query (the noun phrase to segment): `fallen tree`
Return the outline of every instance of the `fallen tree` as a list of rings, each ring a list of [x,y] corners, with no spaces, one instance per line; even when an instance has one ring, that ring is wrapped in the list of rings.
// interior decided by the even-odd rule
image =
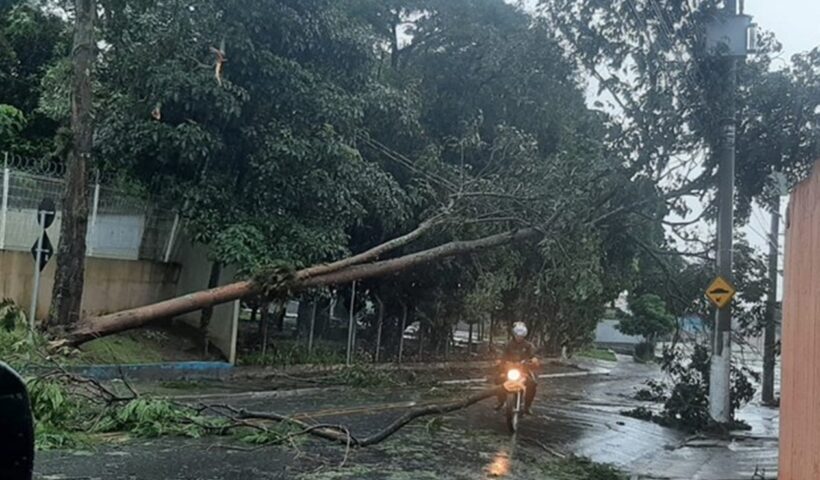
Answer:
[[[97,338],[144,326],[155,321],[172,318],[208,307],[262,293],[274,295],[278,292],[292,292],[307,288],[340,284],[386,275],[440,259],[469,253],[521,241],[536,239],[542,234],[539,228],[517,229],[473,240],[451,242],[418,252],[387,260],[364,263],[350,262],[354,258],[361,262],[373,259],[416,238],[428,228],[424,224],[412,233],[373,248],[367,252],[333,263],[300,270],[294,273],[279,271],[268,272],[267,277],[275,277],[276,281],[266,283],[259,280],[246,280],[186,295],[149,305],[107,315],[88,318],[65,336],[58,344],[76,346]]]
[[[456,240],[424,250],[385,260],[376,260],[382,256],[414,241],[439,223],[443,215],[438,215],[424,222],[407,234],[385,242],[359,254],[334,262],[310,267],[293,272],[286,269],[273,269],[254,278],[214,288],[192,293],[153,304],[106,315],[87,318],[52,345],[57,346],[77,346],[94,339],[141,327],[153,322],[171,319],[180,315],[251,296],[283,297],[303,289],[341,284],[398,273],[404,270],[445,258],[472,253],[513,243],[536,240],[543,237],[549,229],[565,212],[558,204],[553,213],[537,226],[515,229],[471,240]],[[606,195],[597,208],[593,208],[594,218],[588,218],[587,222],[592,225],[611,221],[619,215],[628,213],[657,198],[645,197],[630,203],[598,211],[612,197]],[[705,174],[679,188],[661,195],[659,199],[665,201],[686,195],[706,184],[710,176]]]

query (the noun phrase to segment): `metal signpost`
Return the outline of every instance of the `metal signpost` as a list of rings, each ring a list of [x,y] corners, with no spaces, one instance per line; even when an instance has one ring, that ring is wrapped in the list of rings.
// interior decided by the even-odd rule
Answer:
[[[41,273],[54,253],[53,247],[47,234],[46,230],[54,221],[56,214],[56,206],[53,200],[49,198],[45,198],[39,203],[37,214],[37,222],[42,228],[42,232],[40,233],[31,250],[34,261],[34,281],[31,304],[29,312],[29,320],[30,334],[33,339],[33,333],[35,329],[35,320]]]

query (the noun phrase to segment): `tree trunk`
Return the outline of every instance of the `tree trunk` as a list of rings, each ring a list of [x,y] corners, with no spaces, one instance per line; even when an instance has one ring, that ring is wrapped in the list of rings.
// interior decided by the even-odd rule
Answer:
[[[61,228],[50,315],[46,322],[46,327],[71,328],[80,322],[82,295],[83,291],[89,208],[88,187],[88,164],[92,154],[94,126],[93,108],[92,73],[96,57],[96,45],[94,31],[97,3],[93,0],[75,0],[75,21],[74,32],[71,128],[73,136],[73,147],[67,162],[62,211]]]
[[[404,333],[406,329],[407,324],[408,311],[407,304],[402,301],[401,303],[402,309],[402,313],[401,330],[399,342],[398,360],[398,364],[402,363],[403,352],[404,346]]]
[[[772,203],[772,213],[769,243],[768,271],[769,281],[766,309],[764,336],[763,372],[762,379],[762,402],[766,405],[775,404],[774,389],[776,327],[776,318],[779,256],[780,198],[776,193]]]
[[[200,333],[202,337],[204,355],[207,355],[209,348],[209,335],[208,330],[213,313],[213,306],[208,306],[202,310],[200,321]],[[208,288],[211,289],[218,286],[221,274],[221,263],[215,260],[211,265],[210,273],[208,283]]]
[[[488,344],[489,342],[488,350],[491,352],[495,352],[494,339],[495,320],[495,316],[491,311],[490,315],[489,336]]]
[[[252,281],[246,280],[212,289],[196,292],[150,305],[98,317],[89,318],[68,334],[64,340],[58,344],[78,345],[96,338],[140,327],[157,320],[168,319],[204,308],[260,293],[261,289]],[[296,272],[294,282],[291,286],[291,290],[296,290],[349,283],[355,280],[374,278],[395,273],[447,257],[464,254],[521,241],[531,240],[541,235],[540,230],[533,228],[526,228],[493,235],[475,240],[451,242],[429,249],[392,259],[351,266],[332,272],[302,279],[305,272],[316,268],[313,267]]]
[[[423,325],[423,321],[419,319],[419,327],[417,332],[418,346],[418,362],[423,362],[424,332]]]
[[[251,311],[250,321],[251,325],[255,322],[256,322],[258,313],[258,307],[254,306]],[[261,337],[261,323],[260,321],[259,328],[259,332],[258,337]]]
[[[264,303],[262,307],[262,311],[260,316],[261,342],[261,352],[262,356],[266,355],[267,351],[269,323],[270,307],[270,303]]]
[[[472,353],[473,351],[473,323],[469,323],[468,326],[468,353]]]
[[[312,354],[314,337],[315,329],[315,325],[318,303],[318,299],[315,299],[312,305],[310,323],[309,327],[308,348],[308,355]]]
[[[278,301],[277,306],[276,317],[277,329],[280,333],[284,333],[284,321],[287,311],[287,301],[279,302]]]
[[[374,363],[378,363],[379,361],[381,345],[381,341],[383,325],[384,311],[384,303],[378,295],[374,295],[378,305],[378,322],[376,340],[376,344],[374,358]]]

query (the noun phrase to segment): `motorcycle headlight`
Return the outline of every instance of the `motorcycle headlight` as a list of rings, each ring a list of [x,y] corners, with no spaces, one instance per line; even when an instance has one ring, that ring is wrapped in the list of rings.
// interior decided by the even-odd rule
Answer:
[[[510,381],[517,381],[521,379],[521,371],[518,369],[510,369],[507,373],[507,379]]]

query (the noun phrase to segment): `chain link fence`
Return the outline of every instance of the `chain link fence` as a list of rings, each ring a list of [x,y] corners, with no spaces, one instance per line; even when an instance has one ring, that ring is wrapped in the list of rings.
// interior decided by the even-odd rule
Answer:
[[[177,240],[179,225],[179,218],[172,209],[164,206],[152,199],[133,195],[101,184],[104,180],[91,183],[89,194],[89,223],[87,237],[87,255],[95,257],[134,260],[169,261]],[[31,249],[41,228],[37,223],[37,209],[42,199],[49,198],[55,202],[57,213],[53,223],[46,231],[56,251],[59,240],[64,182],[64,170],[62,166],[47,160],[32,160],[0,153],[0,181],[0,249],[26,251]]]

